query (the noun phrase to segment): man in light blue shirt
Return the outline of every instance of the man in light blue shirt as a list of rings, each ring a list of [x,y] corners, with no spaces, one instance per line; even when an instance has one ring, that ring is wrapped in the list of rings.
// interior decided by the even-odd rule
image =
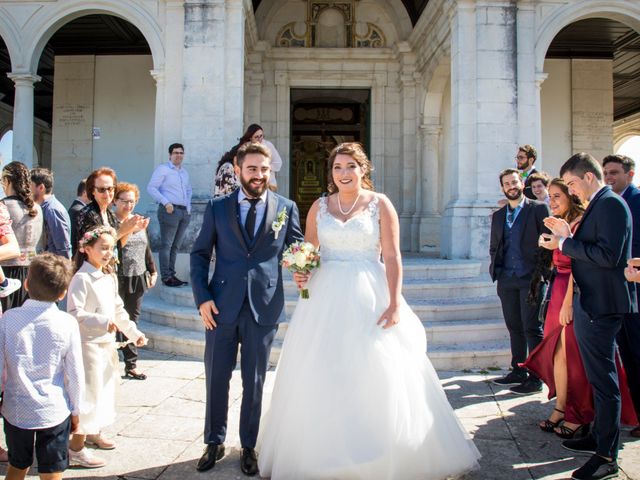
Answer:
[[[147,191],[158,204],[158,217],[160,228],[161,243],[159,253],[160,270],[162,282],[171,288],[188,284],[176,277],[175,267],[176,255],[190,221],[192,190],[188,173],[182,165],[184,158],[184,148],[182,144],[174,143],[169,146],[169,161],[158,166],[155,170],[147,187]]]
[[[44,250],[64,257],[70,259],[72,254],[71,245],[71,222],[67,210],[61,202],[57,200],[53,193],[54,177],[52,172],[48,169],[39,167],[32,169],[30,173],[31,177],[32,194],[34,201],[40,205],[43,213],[44,223],[45,246]]]

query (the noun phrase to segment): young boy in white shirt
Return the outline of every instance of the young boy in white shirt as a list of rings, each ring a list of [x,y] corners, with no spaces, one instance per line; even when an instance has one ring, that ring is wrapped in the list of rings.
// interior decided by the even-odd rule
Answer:
[[[45,253],[32,258],[25,285],[30,297],[22,306],[9,310],[0,319],[0,378],[6,375],[1,412],[4,419],[4,430],[9,453],[9,465],[6,480],[23,480],[33,462],[34,446],[41,480],[59,480],[68,466],[68,447],[70,433],[77,429],[84,377],[80,336],[78,324],[74,317],[58,309],[56,302],[63,298],[73,274],[72,263],[65,258],[51,253]]]

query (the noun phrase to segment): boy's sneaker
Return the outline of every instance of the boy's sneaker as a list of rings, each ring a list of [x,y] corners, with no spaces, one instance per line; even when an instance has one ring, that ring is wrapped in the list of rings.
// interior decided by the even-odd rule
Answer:
[[[69,467],[95,468],[99,468],[106,465],[106,461],[103,459],[95,455],[84,446],[80,451],[74,451],[69,448]]]
[[[7,286],[0,286],[0,298],[4,298],[8,296],[21,288],[21,281],[17,279],[11,278],[6,278],[7,282]]]

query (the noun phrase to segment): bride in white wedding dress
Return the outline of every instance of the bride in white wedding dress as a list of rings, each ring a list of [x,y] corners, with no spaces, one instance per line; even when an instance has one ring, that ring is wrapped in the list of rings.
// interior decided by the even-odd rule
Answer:
[[[263,418],[258,444],[260,449],[259,466],[261,475],[276,480],[348,479],[433,480],[459,475],[476,467],[479,453],[459,422],[447,400],[436,373],[426,355],[426,339],[424,327],[401,295],[402,276],[398,216],[386,196],[374,193],[369,179],[370,163],[360,144],[348,143],[336,146],[329,159],[331,176],[330,195],[314,202],[307,219],[306,240],[320,246],[322,258],[320,268],[314,272],[306,285],[311,298],[299,300],[292,318],[279,362],[270,408]],[[299,285],[304,284],[306,277],[296,275]]]

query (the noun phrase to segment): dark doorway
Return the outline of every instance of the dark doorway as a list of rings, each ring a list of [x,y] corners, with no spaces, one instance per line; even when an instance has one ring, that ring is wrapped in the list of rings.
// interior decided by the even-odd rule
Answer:
[[[361,142],[368,152],[369,132],[370,91],[366,89],[291,89],[291,183],[290,188],[291,198],[295,200],[300,210],[301,224],[305,225],[307,212],[314,201],[327,191],[328,176],[327,163],[329,154],[336,145],[343,142]]]

